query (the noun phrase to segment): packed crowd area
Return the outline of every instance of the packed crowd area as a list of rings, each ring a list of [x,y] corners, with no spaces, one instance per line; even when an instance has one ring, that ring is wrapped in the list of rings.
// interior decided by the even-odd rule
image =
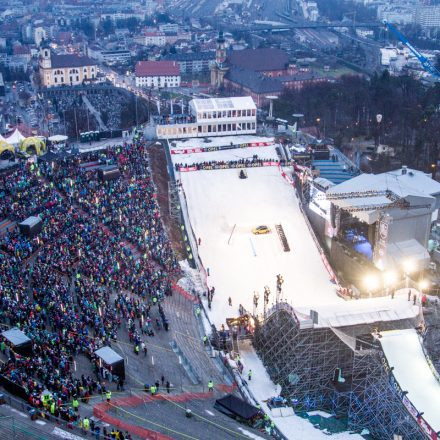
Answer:
[[[42,231],[32,238],[21,234],[15,229],[0,236],[0,323],[2,330],[17,327],[31,339],[33,357],[17,355],[4,339],[0,338],[2,357],[0,374],[24,389],[31,405],[41,408],[72,423],[82,423],[74,401],[87,401],[92,395],[109,393],[109,388],[94,352],[100,347],[110,345],[115,341],[122,326],[129,326],[129,341],[135,353],[145,346],[145,335],[152,336],[154,316],[160,316],[164,328],[168,330],[168,321],[160,304],[171,291],[171,281],[178,271],[178,266],[161,221],[154,185],[149,168],[147,146],[141,137],[131,142],[102,152],[93,152],[52,162],[22,163],[16,169],[0,174],[0,218],[20,222],[32,215],[42,218]],[[114,180],[100,180],[98,172],[99,164],[113,164],[121,170],[121,176]],[[77,355],[87,358],[95,375],[82,375],[72,369]],[[52,394],[47,403],[40,397],[45,389]],[[119,388],[123,386],[121,379],[113,377]]]
[[[190,164],[176,163],[174,165],[176,171],[188,168],[196,170],[224,169],[235,168],[262,167],[267,165],[265,164],[278,164],[281,166],[286,166],[286,161],[282,159],[262,159],[255,155],[253,158],[247,159],[243,159],[226,161],[222,161],[214,160],[212,161],[198,162]]]

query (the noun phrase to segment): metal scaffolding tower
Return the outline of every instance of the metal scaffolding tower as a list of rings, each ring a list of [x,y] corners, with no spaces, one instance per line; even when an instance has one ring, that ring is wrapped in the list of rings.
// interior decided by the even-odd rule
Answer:
[[[426,438],[414,417],[409,413],[403,402],[403,396],[394,383],[391,369],[386,369],[383,361],[384,355],[374,336],[384,330],[418,327],[420,320],[420,316],[413,320],[403,320],[380,322],[335,328],[315,325],[317,321],[311,312],[311,317],[299,315],[289,304],[281,303],[267,312],[266,319],[255,328],[254,345],[273,382],[282,386],[282,395],[291,401],[295,410],[324,410],[346,420],[350,429],[360,432],[367,428],[375,439],[393,440],[395,434],[403,435],[403,439],[419,440]]]
[[[420,440],[427,438],[417,423],[407,410],[398,395],[383,364],[380,347],[378,346],[365,350],[360,350],[354,357],[352,387],[348,417],[350,429],[357,430],[367,429],[374,438],[391,440],[400,435],[403,439]]]

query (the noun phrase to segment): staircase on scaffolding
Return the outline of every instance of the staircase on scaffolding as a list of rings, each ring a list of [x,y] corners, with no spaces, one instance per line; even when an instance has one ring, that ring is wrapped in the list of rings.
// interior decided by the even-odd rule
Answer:
[[[284,252],[290,252],[290,248],[286,237],[282,226],[280,223],[279,225],[275,225],[275,228],[277,232],[281,242]]]

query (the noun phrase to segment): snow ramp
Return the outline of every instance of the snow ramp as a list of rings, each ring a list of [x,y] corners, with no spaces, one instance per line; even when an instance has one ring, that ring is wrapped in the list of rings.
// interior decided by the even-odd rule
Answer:
[[[433,440],[440,439],[440,416],[440,385],[439,376],[429,359],[425,354],[420,337],[414,329],[401,330],[381,332],[382,337],[379,339],[385,356],[382,360],[384,368],[388,370],[392,384],[410,414],[418,423],[429,438]]]

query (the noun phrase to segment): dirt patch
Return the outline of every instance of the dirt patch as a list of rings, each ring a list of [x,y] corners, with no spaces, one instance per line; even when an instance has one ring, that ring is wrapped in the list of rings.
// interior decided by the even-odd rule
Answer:
[[[178,259],[186,258],[185,249],[183,245],[180,229],[180,225],[176,219],[171,216],[169,202],[169,187],[168,185],[170,178],[168,173],[166,157],[163,145],[155,143],[147,150],[149,151],[150,163],[154,182],[157,188],[157,199],[159,204],[161,215],[163,221],[174,250]]]

